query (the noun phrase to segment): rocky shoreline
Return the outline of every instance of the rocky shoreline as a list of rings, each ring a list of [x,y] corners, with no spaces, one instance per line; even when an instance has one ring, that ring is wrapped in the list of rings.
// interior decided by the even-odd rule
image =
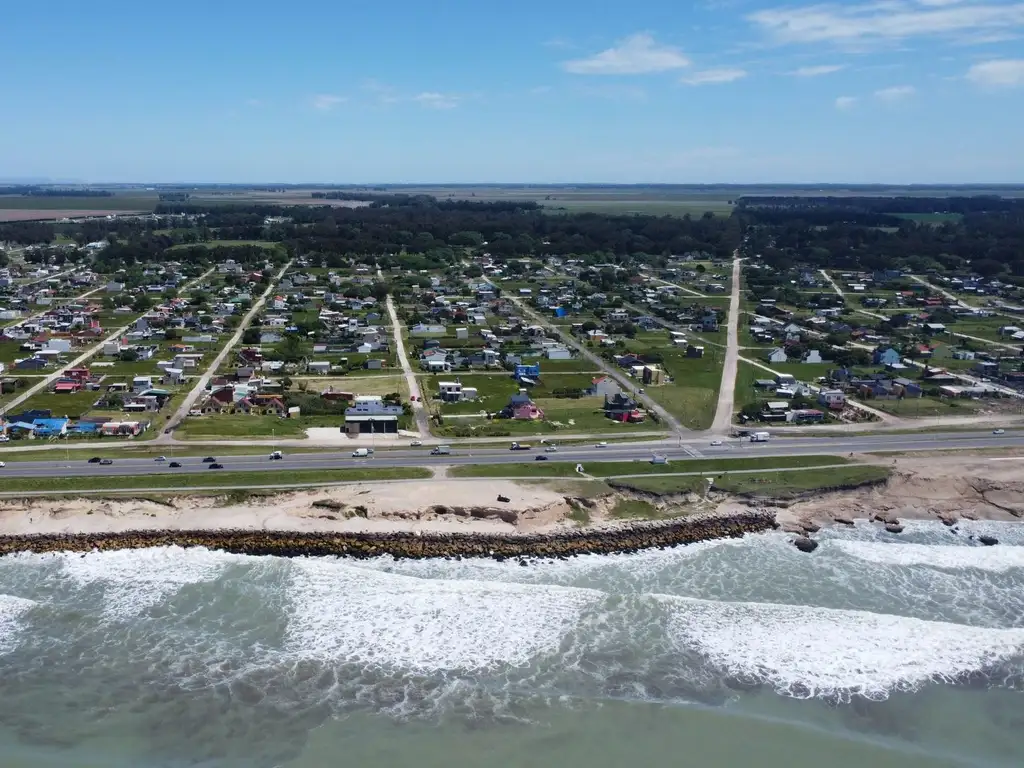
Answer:
[[[746,511],[727,515],[712,515],[654,522],[637,522],[605,527],[564,530],[542,533],[334,532],[251,530],[146,530],[93,533],[37,533],[0,536],[0,556],[17,553],[85,552],[172,546],[199,547],[245,555],[290,557],[313,556],[341,556],[364,558],[386,555],[408,559],[489,557],[496,560],[559,559],[584,554],[626,553],[655,548],[668,548],[721,538],[738,538],[747,534],[773,530],[778,527],[773,514],[761,511]]]

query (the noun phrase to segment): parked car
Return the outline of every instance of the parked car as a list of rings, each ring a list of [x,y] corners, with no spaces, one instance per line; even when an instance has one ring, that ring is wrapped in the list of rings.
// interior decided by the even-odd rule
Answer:
[[[171,461],[168,466],[171,468],[179,468],[182,466],[180,462],[175,461]]]
[[[219,463],[215,462],[214,463],[210,463],[208,468],[211,469],[223,469],[223,465]]]
[[[111,465],[113,464],[113,460],[108,458],[103,458],[98,462],[102,465]]]
[[[212,463],[217,462],[215,458],[211,456],[209,456],[202,459],[203,464],[204,463]]]

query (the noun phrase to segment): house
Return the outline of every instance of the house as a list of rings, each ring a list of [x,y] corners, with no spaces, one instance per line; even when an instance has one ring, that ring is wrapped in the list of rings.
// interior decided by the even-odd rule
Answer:
[[[513,409],[512,418],[515,420],[542,420],[544,417],[544,411],[532,402],[518,406]]]
[[[419,337],[431,335],[443,335],[447,331],[446,326],[438,324],[429,324],[419,323],[410,329],[410,336]]]
[[[826,407],[831,410],[841,410],[845,407],[846,401],[845,393],[841,390],[835,389],[828,390],[822,389],[818,394],[817,402],[821,405]]]
[[[899,377],[893,380],[895,392],[899,397],[912,397],[919,398],[923,396],[923,389],[918,383],[906,378]]]
[[[384,360],[378,359],[367,359],[363,365],[364,369],[369,370],[382,370],[384,366]]]
[[[456,339],[468,339],[469,335],[468,328],[456,328]]]
[[[332,364],[328,361],[311,361],[307,363],[307,368],[310,373],[320,375],[326,375],[330,370]]]
[[[366,433],[398,433],[398,418],[404,413],[401,405],[385,404],[381,396],[358,396],[354,398],[353,405],[345,409],[345,425],[343,429],[350,435]]]
[[[812,349],[804,356],[803,363],[822,363],[823,361],[819,351],[815,349]]]
[[[60,379],[54,384],[53,392],[57,394],[69,394],[76,393],[82,390],[83,386],[83,382],[76,380]]]
[[[604,397],[607,404],[607,398],[621,393],[621,388],[615,380],[608,376],[599,376],[591,380],[592,384],[586,391],[587,396],[597,396]]]
[[[788,361],[788,356],[785,350],[781,348],[775,348],[768,354],[767,359],[769,363],[784,363]]]
[[[261,332],[259,339],[260,344],[275,344],[281,342],[282,338],[281,334],[274,332]]]
[[[604,404],[603,408],[605,416],[613,420],[625,422],[632,421],[642,421],[644,417],[643,413],[639,410],[637,402],[627,395],[620,391],[610,395],[606,394],[604,398]]]
[[[50,338],[45,342],[44,349],[56,351],[60,353],[69,353],[71,350],[72,344],[70,340],[65,338]]]
[[[719,327],[717,315],[713,313],[709,313],[704,315],[701,321],[701,327],[704,332],[711,332],[718,331]]]
[[[686,358],[702,358],[704,355],[705,347],[702,345],[687,344],[686,353]]]
[[[40,357],[33,357],[31,358],[26,358],[14,361],[13,370],[40,370],[46,367],[48,363],[46,360]]]
[[[883,348],[880,347],[873,351],[872,360],[873,364],[878,365],[893,365],[901,362],[901,357],[899,351],[891,347]]]
[[[665,371],[658,364],[648,364],[643,366],[642,370],[639,377],[645,386],[658,386],[665,383]]]
[[[514,366],[513,378],[520,379],[526,378],[536,380],[540,378],[541,373],[539,364],[518,364]]]
[[[153,376],[135,376],[132,381],[132,392],[139,393],[153,388]]]
[[[545,353],[548,360],[568,360],[572,359],[572,353],[565,345],[557,345],[548,348]]]

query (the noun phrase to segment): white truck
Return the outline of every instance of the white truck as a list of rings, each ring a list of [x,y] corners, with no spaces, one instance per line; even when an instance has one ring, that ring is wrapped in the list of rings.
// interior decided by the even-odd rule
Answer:
[[[373,449],[363,448],[359,448],[352,452],[352,457],[357,458],[364,458],[369,457],[373,455]]]
[[[451,447],[447,445],[439,445],[432,449],[430,452],[431,455],[447,455],[451,454]]]
[[[770,439],[770,433],[761,431],[763,432],[755,432],[751,434],[749,438],[750,442],[768,442]]]

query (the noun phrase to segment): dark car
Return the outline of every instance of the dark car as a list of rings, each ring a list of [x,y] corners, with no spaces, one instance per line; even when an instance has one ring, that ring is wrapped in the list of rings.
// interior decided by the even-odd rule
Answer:
[[[209,464],[209,469],[223,469],[223,465],[219,463],[214,462],[214,463]]]
[[[171,461],[168,466],[171,468],[179,468],[182,466],[180,462],[175,461]]]
[[[104,458],[99,461],[99,464],[104,465],[111,465],[113,464],[113,460],[108,458]]]
[[[95,464],[97,464],[101,462],[101,461],[100,457],[91,457],[88,461],[88,463]]]
[[[535,461],[547,461],[548,457],[544,455],[539,455],[535,456]]]
[[[204,463],[215,463],[216,459],[211,456],[209,456],[202,459],[203,464]]]

